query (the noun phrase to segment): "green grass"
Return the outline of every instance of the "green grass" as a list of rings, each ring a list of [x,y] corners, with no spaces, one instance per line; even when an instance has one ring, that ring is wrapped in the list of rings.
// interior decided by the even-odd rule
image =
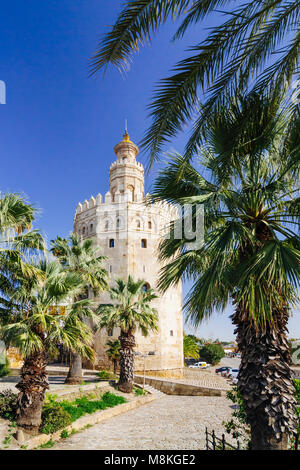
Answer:
[[[45,443],[40,445],[40,446],[37,447],[39,448],[43,448],[47,449],[48,448],[52,448],[54,446],[55,442],[51,439]]]
[[[104,410],[126,402],[126,399],[120,396],[115,395],[107,391],[99,400],[91,400],[87,397],[76,398],[73,402],[63,401],[57,404],[62,407],[69,413],[71,418],[71,422],[75,421],[81,417],[87,414],[91,414],[95,412],[100,410]]]

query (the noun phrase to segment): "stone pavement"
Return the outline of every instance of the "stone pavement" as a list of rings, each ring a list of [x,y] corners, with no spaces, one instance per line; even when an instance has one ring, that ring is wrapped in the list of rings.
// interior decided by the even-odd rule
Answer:
[[[111,418],[105,422],[93,426],[57,443],[52,449],[57,450],[76,450],[101,449],[124,450],[130,449],[155,450],[172,449],[184,450],[205,448],[205,427],[207,426],[210,430],[215,429],[219,436],[223,431],[222,421],[228,419],[232,414],[231,402],[223,397],[179,396],[172,396],[164,395],[153,402],[119,416]]]

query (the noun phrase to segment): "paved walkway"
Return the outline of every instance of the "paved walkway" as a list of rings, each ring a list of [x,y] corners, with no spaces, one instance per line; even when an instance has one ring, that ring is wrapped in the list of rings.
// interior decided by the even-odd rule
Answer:
[[[231,402],[223,397],[200,397],[169,396],[165,395],[148,404],[119,416],[114,417],[103,423],[94,426],[57,443],[52,449],[57,450],[75,450],[106,449],[120,450],[135,449],[150,450],[177,449],[184,450],[205,448],[205,427],[216,430],[218,434],[222,433],[222,421],[228,419],[232,414]]]

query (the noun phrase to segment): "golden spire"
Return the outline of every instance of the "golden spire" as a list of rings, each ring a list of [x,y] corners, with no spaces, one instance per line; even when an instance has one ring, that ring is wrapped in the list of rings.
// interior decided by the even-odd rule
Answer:
[[[127,119],[125,119],[125,133],[123,135],[123,142],[127,142],[132,143],[130,139],[130,137],[128,133],[127,124]]]
[[[129,143],[131,142],[130,137],[127,131],[127,129],[123,135],[123,140],[121,141],[125,142],[129,142]]]

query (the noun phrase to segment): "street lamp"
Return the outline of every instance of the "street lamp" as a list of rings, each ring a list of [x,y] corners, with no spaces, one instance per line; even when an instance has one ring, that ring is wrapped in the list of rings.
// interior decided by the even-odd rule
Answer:
[[[135,355],[138,356],[143,357],[144,361],[144,366],[143,383],[143,391],[145,387],[145,369],[146,357],[150,356],[154,356],[156,355],[155,351],[151,351],[147,353],[145,353],[143,354],[139,352],[135,352]]]

